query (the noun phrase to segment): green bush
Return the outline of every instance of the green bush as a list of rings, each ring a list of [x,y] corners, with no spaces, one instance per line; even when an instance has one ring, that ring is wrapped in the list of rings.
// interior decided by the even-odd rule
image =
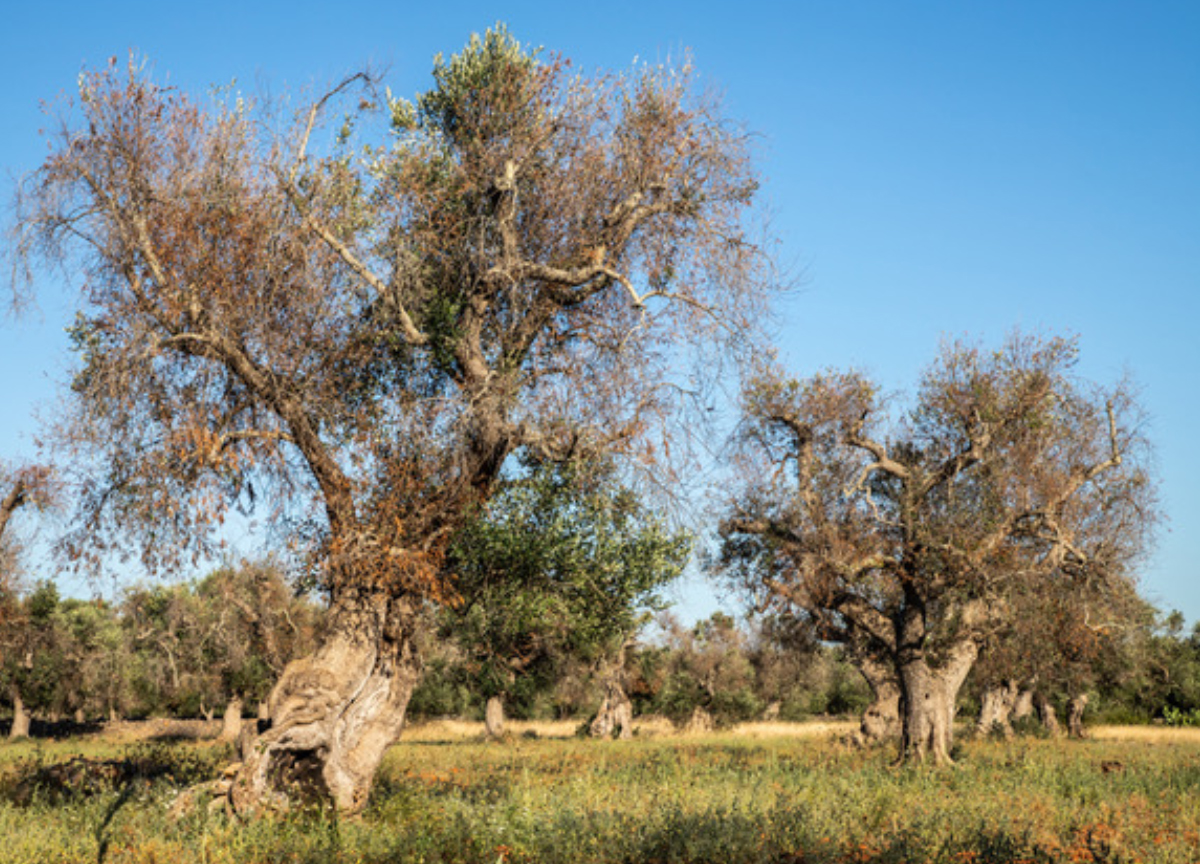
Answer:
[[[1200,727],[1200,709],[1195,709],[1188,711],[1182,710],[1169,705],[1163,708],[1163,720],[1166,725],[1173,727]]]

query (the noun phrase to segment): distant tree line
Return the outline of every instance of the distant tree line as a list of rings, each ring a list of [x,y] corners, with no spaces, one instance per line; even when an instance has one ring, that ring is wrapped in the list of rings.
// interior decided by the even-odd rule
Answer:
[[[254,706],[266,696],[288,660],[311,648],[324,616],[318,605],[293,593],[279,568],[267,562],[219,568],[201,580],[173,585],[136,586],[125,591],[117,602],[62,597],[53,581],[39,581],[28,592],[3,594],[4,625],[0,632],[0,682],[13,717],[11,733],[27,735],[33,716],[46,721],[72,720],[79,723],[159,716],[214,718],[231,707],[239,719],[244,706]]]
[[[325,613],[320,603],[294,593],[277,564],[259,562],[219,568],[200,580],[178,584],[132,587],[115,602],[62,597],[52,581],[37,582],[29,591],[3,593],[4,624],[0,636],[0,713],[10,734],[30,734],[31,721],[91,723],[158,717],[210,719],[255,716],[285,664],[309,649],[319,634]],[[759,720],[803,721],[819,717],[860,717],[874,698],[847,646],[817,642],[783,618],[768,616],[739,620],[721,611],[690,626],[661,611],[652,626],[627,635],[618,658],[634,716],[663,715],[682,728],[709,728]],[[982,732],[1057,730],[1054,717],[1068,718],[1071,700],[1085,692],[1093,719],[1102,722],[1200,725],[1200,625],[1187,632],[1181,613],[1160,614],[1143,604],[1141,617],[1093,648],[1014,678],[1006,656],[1018,643],[1001,644],[978,665],[959,698],[958,718],[990,723]],[[488,702],[502,689],[507,715],[521,719],[577,719],[582,725],[600,709],[615,662],[565,644],[547,645],[539,660],[497,684],[477,632],[465,629],[455,636],[449,611],[431,615],[426,622],[431,639],[438,633],[411,707],[418,720],[448,715],[483,720]],[[1005,714],[988,705],[997,692],[1011,690],[1014,703]]]

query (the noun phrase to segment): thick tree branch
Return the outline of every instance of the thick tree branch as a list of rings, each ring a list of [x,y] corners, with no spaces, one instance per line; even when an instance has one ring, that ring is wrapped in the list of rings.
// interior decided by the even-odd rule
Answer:
[[[23,478],[18,477],[8,493],[0,503],[0,538],[2,538],[8,523],[14,512],[19,508],[27,503],[27,494],[29,490],[27,483]]]
[[[1063,564],[1067,555],[1073,556],[1077,564],[1085,564],[1089,557],[1073,545],[1057,518],[1063,507],[1088,484],[1104,473],[1122,465],[1123,457],[1118,439],[1114,408],[1111,403],[1107,405],[1110,454],[1107,459],[1072,470],[1059,491],[1037,507],[1014,513],[1004,520],[998,528],[986,536],[968,558],[975,567],[980,567],[1003,543],[1020,535],[1024,525],[1038,526],[1049,530],[1051,543],[1055,550],[1047,561],[1056,567]]]
[[[400,301],[389,290],[388,285],[366,266],[347,245],[343,243],[313,215],[299,190],[291,180],[279,174],[279,178],[286,194],[299,214],[305,226],[325,243],[354,273],[371,287],[379,297],[389,297],[402,330],[400,334],[406,342],[414,346],[423,346],[429,344],[429,337],[416,326],[411,316]]]
[[[849,425],[844,434],[844,441],[849,446],[864,450],[876,460],[863,468],[858,480],[853,488],[861,488],[872,471],[880,470],[902,480],[909,480],[911,475],[909,469],[890,457],[885,447],[877,442],[862,435],[862,430],[867,416],[865,412],[861,417]]]

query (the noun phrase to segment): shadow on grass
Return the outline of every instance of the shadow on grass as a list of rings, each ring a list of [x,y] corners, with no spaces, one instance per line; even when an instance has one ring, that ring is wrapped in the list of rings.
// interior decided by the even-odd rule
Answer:
[[[221,762],[228,754],[224,748],[214,748],[203,752],[159,742],[130,746],[122,759],[97,759],[80,755],[56,762],[46,762],[41,752],[17,763],[5,773],[0,784],[0,799],[22,808],[39,804],[59,805],[117,791],[123,795],[159,783],[183,787],[214,778]]]

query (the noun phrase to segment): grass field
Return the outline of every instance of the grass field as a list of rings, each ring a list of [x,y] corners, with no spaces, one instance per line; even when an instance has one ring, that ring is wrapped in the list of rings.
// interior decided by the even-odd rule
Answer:
[[[646,724],[633,742],[598,742],[573,739],[571,724],[512,724],[512,739],[504,744],[482,744],[477,724],[443,722],[413,728],[387,756],[371,805],[362,817],[341,822],[317,812],[243,825],[202,811],[174,823],[166,815],[180,787],[215,775],[230,758],[227,748],[207,741],[154,742],[129,735],[0,745],[0,862],[508,862],[775,862],[783,864],[830,862],[1200,862],[1200,732],[1103,728],[1082,744],[1041,740],[962,742],[957,767],[942,769],[893,768],[891,751],[855,751],[836,743],[841,724],[754,725],[718,735],[675,736],[666,724]]]

